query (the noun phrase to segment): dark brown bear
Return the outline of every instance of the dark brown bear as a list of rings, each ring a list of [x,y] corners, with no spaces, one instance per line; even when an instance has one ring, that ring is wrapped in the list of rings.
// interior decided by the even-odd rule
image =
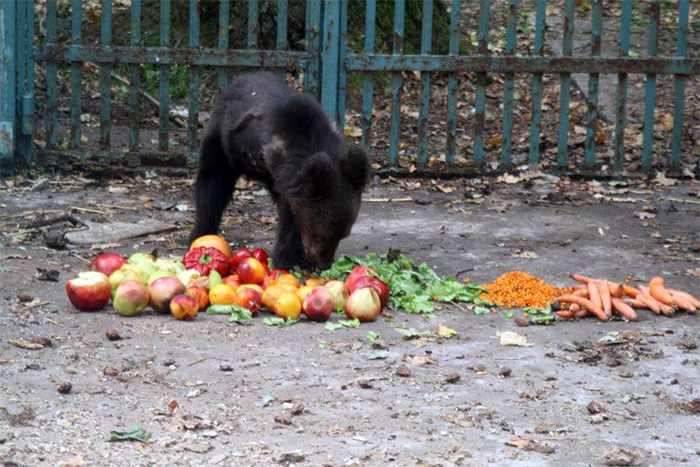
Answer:
[[[276,76],[266,71],[241,75],[224,91],[203,134],[198,172],[195,184],[196,222],[192,237],[217,233],[223,212],[233,193],[237,179],[242,175],[264,182],[276,202],[279,218],[278,238],[273,255],[274,267],[288,269],[298,266],[302,268],[326,268],[332,263],[340,240],[348,236],[357,217],[361,201],[361,194],[369,175],[369,159],[362,149],[346,145],[322,109],[312,97],[291,90]]]

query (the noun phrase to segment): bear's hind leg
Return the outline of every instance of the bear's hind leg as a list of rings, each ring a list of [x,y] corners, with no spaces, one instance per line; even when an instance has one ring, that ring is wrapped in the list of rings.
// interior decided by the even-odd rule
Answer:
[[[196,216],[195,226],[191,236],[191,240],[203,235],[217,234],[223,212],[227,205],[234,191],[236,182],[239,174],[231,168],[217,134],[205,135],[202,143],[198,171],[195,183],[195,194]]]

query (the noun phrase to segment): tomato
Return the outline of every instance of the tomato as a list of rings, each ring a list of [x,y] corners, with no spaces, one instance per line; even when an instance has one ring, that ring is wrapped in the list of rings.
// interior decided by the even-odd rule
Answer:
[[[222,237],[218,235],[204,235],[194,240],[190,247],[190,250],[203,246],[208,247],[212,247],[217,249],[223,253],[228,259],[232,257],[232,251],[230,246],[226,240]]]

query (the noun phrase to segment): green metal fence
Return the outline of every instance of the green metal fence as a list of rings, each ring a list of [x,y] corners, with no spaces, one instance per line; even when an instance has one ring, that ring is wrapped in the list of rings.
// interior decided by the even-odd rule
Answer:
[[[224,87],[234,71],[262,68],[277,70],[282,77],[288,69],[303,73],[304,90],[317,95],[328,114],[344,129],[350,74],[361,74],[361,144],[389,166],[398,166],[401,143],[404,72],[420,72],[415,148],[415,166],[426,167],[433,152],[445,154],[443,170],[449,171],[458,156],[467,154],[477,169],[487,161],[485,145],[487,85],[492,74],[502,74],[502,144],[496,156],[505,167],[513,162],[514,93],[516,75],[532,75],[528,164],[542,161],[541,136],[544,75],[558,75],[560,83],[557,151],[556,164],[563,169],[569,165],[572,73],[588,73],[583,170],[596,166],[596,133],[600,74],[618,75],[612,170],[622,170],[627,120],[629,74],[645,74],[644,130],[641,168],[652,169],[654,115],[658,75],[674,75],[672,150],[666,164],[672,168],[680,167],[686,79],[700,73],[700,60],[687,57],[690,0],[677,0],[677,32],[675,57],[657,57],[661,0],[648,0],[648,44],[646,58],[630,57],[630,46],[633,0],[621,0],[619,57],[601,57],[604,0],[590,0],[592,23],[589,56],[573,56],[573,43],[576,0],[564,0],[562,54],[546,57],[544,45],[548,1],[534,0],[534,42],[530,56],[517,55],[519,0],[444,0],[449,12],[449,42],[447,54],[432,53],[433,21],[437,0],[393,0],[393,36],[390,54],[377,51],[377,0],[363,1],[364,31],[353,31],[351,36],[363,38],[364,50],[348,50],[348,0],[309,0],[305,1],[304,45],[293,50],[289,42],[290,3],[300,0],[273,1],[275,11],[274,48],[261,49],[260,0],[246,0],[247,27],[245,44],[232,44],[230,27],[233,13],[240,14],[240,1],[219,0],[217,44],[203,44],[200,17],[202,3],[198,0],[125,1],[129,9],[129,44],[114,45],[114,0],[101,0],[99,15],[99,44],[84,44],[83,0],[46,0],[40,43],[35,43],[36,28],[33,2],[25,0],[0,0],[0,42],[4,56],[0,77],[0,161],[21,166],[36,163],[60,164],[65,160],[131,163],[197,161],[202,70],[216,69],[218,91]],[[99,143],[87,146],[83,140],[83,92],[85,64],[95,64],[99,69]],[[188,68],[189,93],[186,112],[186,145],[172,146],[171,71],[183,66]],[[143,144],[142,82],[144,65],[159,68],[157,129],[151,145]],[[128,66],[128,140],[116,143],[113,124],[115,68]],[[434,73],[447,73],[444,145],[438,147],[430,141],[429,116],[436,111],[431,94]],[[463,122],[458,115],[459,85],[470,76],[475,77],[471,148],[459,143],[456,136]],[[377,135],[373,112],[377,96],[376,73],[390,74],[390,122],[387,134]],[[406,7],[409,2],[421,2],[422,20],[419,54],[405,54]],[[479,6],[476,54],[461,53],[462,7],[467,3]],[[493,4],[508,7],[504,55],[492,55],[488,46]],[[144,7],[159,10],[158,44],[144,45],[142,26]],[[173,43],[171,21],[174,9],[188,9],[188,43]],[[42,129],[35,126],[34,65],[46,79],[41,93]],[[62,40],[59,36],[59,7],[70,11],[70,35]],[[379,137],[389,139],[386,155],[371,149],[371,141]],[[68,93],[69,118],[60,119],[59,102]],[[68,86],[59,82],[59,70],[71,69]],[[32,142],[40,133],[43,145]]]

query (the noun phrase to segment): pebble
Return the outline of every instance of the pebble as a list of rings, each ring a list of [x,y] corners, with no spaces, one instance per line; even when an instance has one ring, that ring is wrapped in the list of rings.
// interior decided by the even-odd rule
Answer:
[[[586,408],[590,414],[598,414],[604,411],[602,405],[595,401],[591,401],[586,407]]]
[[[290,411],[285,410],[275,417],[275,421],[282,424],[287,425],[291,425],[292,421],[292,415]]]
[[[507,367],[504,367],[499,370],[499,376],[506,378],[511,376],[512,371],[511,369]]]
[[[373,387],[371,383],[368,380],[362,379],[358,381],[358,383],[359,387],[365,389],[370,389]]]
[[[110,366],[108,366],[103,369],[103,374],[107,376],[115,376],[120,372],[114,368]]]
[[[412,373],[411,372],[408,368],[402,365],[398,367],[396,371],[396,375],[402,377],[410,377]]]
[[[121,340],[122,338],[119,334],[117,330],[112,329],[105,332],[105,335],[109,341],[114,341]]]
[[[72,385],[69,381],[64,381],[59,384],[58,388],[58,392],[62,394],[69,394],[72,390]]]
[[[219,367],[220,371],[227,372],[233,371],[233,366],[229,364],[220,364]]]
[[[458,382],[461,378],[461,376],[457,373],[451,373],[445,376],[445,382],[448,383],[453,384]]]

